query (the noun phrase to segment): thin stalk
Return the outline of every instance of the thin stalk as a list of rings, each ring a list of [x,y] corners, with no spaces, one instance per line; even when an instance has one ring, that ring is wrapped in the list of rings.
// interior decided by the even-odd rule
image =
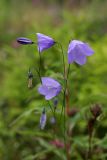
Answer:
[[[34,68],[36,71],[40,80],[41,84],[42,84],[40,72],[35,68]]]
[[[64,138],[65,150],[67,158],[67,160],[69,160],[68,151],[67,152],[66,138],[66,109],[65,111],[66,103],[66,94],[67,84],[67,80],[69,75],[70,65],[69,65],[67,73],[67,76],[66,74],[65,61],[63,49],[61,44],[59,43],[58,43],[61,49],[62,56],[62,60],[63,66],[64,67],[63,70],[64,83],[64,87],[63,100],[62,108],[61,115],[62,117],[62,113],[64,110]]]
[[[89,149],[88,156],[91,160],[91,154],[92,148],[91,150],[92,146],[91,148],[92,140],[92,136],[89,136]]]
[[[41,83],[42,85],[41,74],[41,59],[42,61],[41,57],[40,48],[39,51],[39,75]]]
[[[61,43],[57,42],[59,45],[61,49],[62,56],[62,60],[63,70],[63,75],[65,79],[65,59],[63,49]]]
[[[48,104],[52,112],[52,113],[54,117],[54,112],[51,105],[49,101],[48,100]]]

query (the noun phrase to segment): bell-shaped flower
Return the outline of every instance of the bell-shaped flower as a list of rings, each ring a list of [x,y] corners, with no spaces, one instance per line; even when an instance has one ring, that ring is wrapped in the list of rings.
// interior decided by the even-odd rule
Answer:
[[[50,37],[40,33],[37,33],[37,39],[38,51],[41,52],[53,46],[56,42]]]
[[[74,62],[80,65],[84,65],[86,62],[86,58],[87,56],[91,56],[94,52],[87,43],[81,42],[83,41],[74,40],[70,42],[68,49],[68,62],[69,64]]]
[[[60,83],[53,79],[49,77],[42,77],[42,85],[38,88],[38,92],[42,95],[44,95],[46,100],[50,100],[51,99],[59,94],[61,90],[61,86]]]

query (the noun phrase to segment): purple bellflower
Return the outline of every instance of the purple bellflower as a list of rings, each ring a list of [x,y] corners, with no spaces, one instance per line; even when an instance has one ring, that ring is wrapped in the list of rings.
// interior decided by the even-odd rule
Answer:
[[[43,130],[45,128],[47,117],[46,118],[46,113],[45,108],[44,108],[41,115],[40,120],[40,128]]]
[[[69,64],[75,62],[80,65],[84,65],[86,62],[86,56],[91,56],[94,52],[87,43],[81,42],[83,41],[74,40],[70,42],[68,49],[68,62]]]
[[[20,38],[17,38],[17,42],[23,45],[33,44],[34,42],[31,40],[27,38],[22,37],[18,37]]]
[[[59,94],[61,90],[61,86],[60,83],[53,79],[48,77],[42,77],[42,85],[38,88],[38,92],[43,95],[44,95],[46,100],[50,100],[51,99]]]
[[[37,33],[37,35],[38,43],[37,41],[38,47],[38,51],[41,52],[53,46],[56,42],[50,37],[40,33]]]

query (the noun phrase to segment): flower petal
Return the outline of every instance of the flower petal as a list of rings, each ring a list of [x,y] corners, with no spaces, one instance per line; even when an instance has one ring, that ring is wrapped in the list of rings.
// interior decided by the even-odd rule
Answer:
[[[82,45],[81,46],[82,51],[83,49],[84,55],[88,56],[92,56],[90,55],[94,54],[94,52],[88,44],[85,43]]]
[[[49,100],[56,96],[57,96],[58,92],[56,88],[53,88],[49,90],[48,93],[45,97],[46,100]]]
[[[74,62],[74,61],[80,65],[82,65],[86,63],[86,56],[91,56],[94,52],[88,44],[81,41],[75,40],[74,40],[70,42],[68,49],[68,62],[69,64]]]
[[[60,86],[60,83],[53,79],[49,77],[42,77],[42,83],[44,86],[51,87],[55,87],[56,88]]]
[[[38,88],[38,92],[43,95],[46,95],[48,92],[48,88],[46,86],[42,86],[42,85]]]
[[[38,43],[38,51],[42,52],[43,51],[51,47],[55,44],[55,41],[50,37],[40,33],[37,33]]]
[[[69,64],[74,62],[76,54],[77,51],[78,53],[77,48],[78,50],[77,46],[80,44],[81,46],[83,43],[83,42],[76,40],[74,40],[70,42],[68,49],[68,62]],[[75,50],[76,50],[76,51],[75,52]]]
[[[75,58],[75,62],[80,65],[84,65],[86,62],[86,56],[84,55],[79,54],[81,53],[77,53]]]
[[[68,52],[68,62],[69,64],[74,62],[75,58],[75,55],[72,50],[69,54]]]

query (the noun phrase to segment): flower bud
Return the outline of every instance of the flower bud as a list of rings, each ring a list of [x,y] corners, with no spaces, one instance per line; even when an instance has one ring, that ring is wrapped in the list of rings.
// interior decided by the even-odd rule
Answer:
[[[28,88],[32,88],[33,86],[33,82],[32,84],[33,79],[33,75],[31,71],[30,70],[29,68],[28,75]]]
[[[67,111],[67,115],[70,117],[73,117],[80,111],[76,108],[74,107],[72,108]]]
[[[27,38],[22,37],[18,37],[20,38],[17,38],[17,42],[23,45],[33,44],[34,42],[31,40]]]
[[[44,130],[43,129],[45,128],[46,122],[47,116],[46,118],[46,113],[45,108],[44,108],[41,115],[40,120],[40,129]]]
[[[53,101],[54,107],[55,110],[58,104],[58,99],[56,97]]]
[[[99,104],[95,104],[91,109],[90,107],[90,110],[95,119],[99,116],[100,116],[101,112],[102,114],[101,106]]]

